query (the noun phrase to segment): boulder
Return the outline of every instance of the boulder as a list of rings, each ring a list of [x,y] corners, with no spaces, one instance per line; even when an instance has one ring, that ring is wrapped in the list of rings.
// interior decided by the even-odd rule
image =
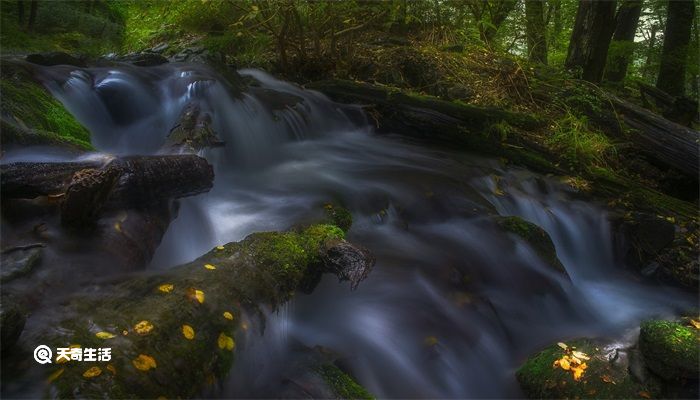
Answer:
[[[34,244],[32,245],[15,247],[8,249],[2,251],[2,255],[0,259],[0,282],[5,283],[17,278],[30,274],[34,268],[41,263],[43,251],[43,244]]]
[[[495,221],[500,227],[524,240],[546,264],[550,266],[559,272],[566,274],[566,270],[560,260],[558,259],[555,247],[550,237],[546,231],[540,227],[517,216],[495,217]]]
[[[8,354],[19,338],[25,326],[26,318],[23,310],[13,297],[4,295],[0,301],[0,343],[3,356]]]
[[[676,380],[685,379],[698,380],[700,372],[700,330],[694,327],[686,326],[676,322],[656,320],[642,322],[640,333],[639,346],[646,363],[651,370],[665,380]]]

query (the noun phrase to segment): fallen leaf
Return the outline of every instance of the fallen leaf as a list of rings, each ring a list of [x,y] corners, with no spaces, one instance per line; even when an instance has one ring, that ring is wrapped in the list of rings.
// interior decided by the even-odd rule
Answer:
[[[570,368],[570,363],[568,359],[568,358],[565,357],[561,359],[557,361],[559,361],[559,365],[562,369],[567,370],[571,369]]]
[[[581,379],[584,374],[585,369],[587,369],[587,363],[583,363],[575,367],[572,367],[571,369],[573,373],[573,377],[575,381],[579,381]]]
[[[195,290],[195,294],[194,295],[197,300],[200,304],[204,303],[205,297],[204,292],[200,290]]]
[[[573,351],[572,354],[575,357],[582,360],[590,360],[590,357],[586,354],[582,352],[578,351]]]
[[[108,364],[106,367],[106,369],[114,375],[116,375],[116,371],[115,367],[111,364]]]
[[[163,284],[159,286],[158,285],[158,290],[165,293],[169,293],[174,289],[174,285],[172,284]]]
[[[601,378],[602,381],[606,383],[616,384],[616,382],[608,375],[602,375]]]
[[[205,264],[204,267],[209,270],[215,270],[216,268],[217,267],[211,264]]]
[[[101,332],[97,332],[95,336],[100,339],[107,339],[114,338],[116,335],[113,334],[108,332],[102,331]]]
[[[652,398],[651,397],[650,393],[646,391],[641,391],[637,393],[639,396],[648,399]]]
[[[215,248],[218,250],[224,250],[225,248],[224,246],[220,245]]]
[[[147,371],[152,368],[156,368],[156,361],[151,357],[147,355],[141,354],[135,359],[131,361],[136,369],[143,371]]]
[[[65,368],[61,368],[58,370],[53,372],[47,379],[47,383],[51,383],[52,382],[62,375],[65,370]]]
[[[139,334],[140,335],[146,335],[150,333],[154,327],[149,321],[145,320],[143,320],[136,324],[134,327],[135,332]]]
[[[558,342],[557,345],[561,348],[565,350],[569,349],[568,348],[568,346],[566,344],[562,342]]]
[[[229,320],[233,320],[234,318],[232,313],[228,311],[226,311],[223,313],[223,317]]]
[[[183,335],[186,339],[190,340],[194,339],[195,335],[194,329],[190,326],[185,324],[186,325],[182,325],[182,331]]]
[[[219,348],[223,350],[224,349],[231,350],[235,347],[235,343],[232,338],[228,336],[222,332],[219,336],[217,342]]]
[[[697,329],[700,329],[700,322],[694,319],[690,319],[690,323]]]
[[[83,377],[87,378],[91,378],[99,376],[102,372],[101,368],[95,366],[90,368],[83,373]]]

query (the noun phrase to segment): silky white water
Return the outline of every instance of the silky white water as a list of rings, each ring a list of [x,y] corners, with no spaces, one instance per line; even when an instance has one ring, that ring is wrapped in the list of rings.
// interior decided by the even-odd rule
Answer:
[[[335,104],[320,95],[254,70],[239,71],[254,87],[240,94],[214,72],[200,65],[171,64],[147,68],[126,65],[88,69],[60,66],[43,69],[43,81],[52,92],[91,132],[95,148],[111,154],[150,154],[160,149],[183,108],[193,102],[212,116],[212,126],[226,146],[201,152],[215,168],[215,186],[209,193],[182,200],[179,216],[170,226],[149,268],[161,269],[192,260],[218,244],[239,240],[252,232],[285,229],[314,220],[325,202],[343,203],[355,218],[347,238],[370,249],[378,260],[373,271],[355,292],[328,275],[310,296],[301,294],[280,310],[270,311],[265,331],[247,330],[229,381],[215,395],[222,397],[275,397],[300,347],[324,346],[333,351],[357,380],[377,397],[520,397],[513,373],[527,355],[552,342],[580,336],[616,336],[636,326],[642,318],[669,315],[694,301],[676,290],[643,283],[615,258],[614,240],[604,209],[581,201],[566,187],[545,177],[479,157],[455,152],[430,150],[395,137],[374,135],[359,107]],[[568,278],[544,263],[525,242],[497,227],[491,217],[517,215],[547,230],[568,273]],[[38,148],[7,155],[15,161],[32,158],[60,157]],[[294,100],[272,106],[270,98]]]

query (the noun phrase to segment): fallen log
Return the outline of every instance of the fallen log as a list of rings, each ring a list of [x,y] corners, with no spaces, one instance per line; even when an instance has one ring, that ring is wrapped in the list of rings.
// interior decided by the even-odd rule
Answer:
[[[308,276],[321,272],[334,272],[342,279],[352,276],[365,276],[375,261],[368,252],[345,241],[343,231],[332,225],[313,225],[301,231],[256,233],[239,242],[217,247],[193,262],[156,274],[134,277],[127,281],[75,296],[50,313],[57,319],[55,323],[25,334],[29,343],[45,343],[54,348],[65,348],[78,343],[82,349],[111,347],[111,359],[100,362],[58,362],[55,353],[51,364],[33,366],[49,377],[47,391],[54,398],[153,398],[160,396],[171,398],[190,398],[196,396],[205,386],[225,377],[234,361],[240,337],[236,332],[248,329],[253,315],[260,315],[257,307],[266,306],[275,308],[292,297]],[[340,259],[353,260],[350,268],[355,272],[361,263],[365,273],[344,273]],[[345,257],[332,256],[331,266],[326,263],[328,252],[347,253]]]
[[[212,168],[205,159],[194,155],[163,155],[161,156],[132,156],[113,159],[106,162],[100,161],[62,162],[57,163],[35,162],[18,162],[0,166],[0,183],[2,197],[6,199],[29,199],[41,196],[60,196],[80,188],[75,185],[81,185],[88,176],[96,182],[93,188],[114,179],[114,186],[104,200],[105,204],[108,208],[120,208],[145,207],[156,204],[165,199],[174,199],[189,196],[208,191],[213,185],[214,173]]]
[[[671,121],[641,107],[621,99],[609,93],[607,96],[615,111],[634,132],[626,137],[646,152],[650,158],[657,160],[668,166],[675,168],[697,179],[699,172],[698,168],[699,156],[700,132]]]

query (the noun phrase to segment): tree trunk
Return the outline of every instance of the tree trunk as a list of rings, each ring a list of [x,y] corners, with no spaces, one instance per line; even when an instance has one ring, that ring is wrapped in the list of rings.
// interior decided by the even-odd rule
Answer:
[[[653,72],[652,69],[652,61],[654,52],[654,48],[656,44],[656,35],[658,28],[655,24],[651,26],[649,42],[647,48],[646,56],[643,68],[642,69],[642,74],[646,80],[651,81]]]
[[[23,0],[18,0],[17,3],[18,19],[18,23],[20,27],[22,27],[24,23],[24,9],[25,9]]]
[[[532,61],[547,64],[547,49],[546,30],[544,17],[543,2],[539,0],[525,0],[526,16],[526,31],[529,60]]]
[[[690,39],[694,13],[694,0],[687,0],[683,1],[669,1],[661,63],[656,87],[674,96],[683,96],[685,92],[685,84],[686,66]]]
[[[642,0],[624,0],[617,13],[615,32],[609,50],[605,75],[605,79],[612,82],[620,82],[625,78],[628,66],[632,58],[635,46],[634,40],[642,7]]]
[[[553,17],[552,28],[552,33],[549,39],[549,43],[553,49],[559,49],[559,37],[562,31],[563,27],[562,23],[561,0],[553,0],[549,3],[551,3]]]
[[[29,16],[28,23],[27,27],[29,31],[32,31],[34,27],[37,14],[38,10],[38,1],[36,0],[32,0],[30,3],[30,11]]]
[[[29,199],[41,196],[55,196],[78,195],[75,191],[90,183],[85,189],[85,197],[101,196],[100,191],[105,180],[113,180],[111,170],[116,171],[117,180],[103,201],[108,208],[144,207],[159,203],[163,200],[190,196],[210,190],[213,184],[213,169],[204,159],[194,155],[169,155],[165,156],[132,156],[114,159],[105,165],[98,161],[72,162],[20,162],[7,164],[0,166],[0,185],[3,199],[20,198]],[[99,176],[99,172],[104,172],[104,176]]]
[[[596,83],[601,81],[605,67],[608,49],[614,28],[615,10],[616,1],[591,0],[580,2],[568,50],[565,66],[570,69],[581,69],[583,79]]]

